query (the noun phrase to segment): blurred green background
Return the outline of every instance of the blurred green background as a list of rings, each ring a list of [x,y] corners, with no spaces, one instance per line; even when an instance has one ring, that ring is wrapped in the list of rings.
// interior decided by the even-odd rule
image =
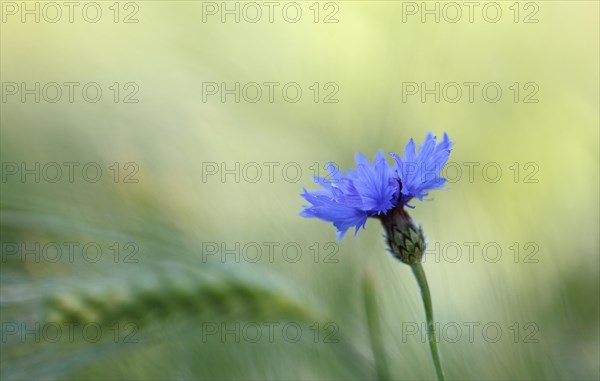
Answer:
[[[401,153],[408,139],[447,132],[455,142],[450,192],[433,192],[434,202],[417,203],[412,215],[423,227],[430,243],[425,265],[442,338],[440,348],[448,379],[599,379],[599,207],[598,203],[599,83],[599,4],[595,1],[479,2],[469,23],[467,7],[458,2],[463,17],[453,24],[455,7],[439,2],[440,22],[420,8],[436,9],[436,2],[360,1],[277,3],[270,23],[266,4],[258,2],[263,17],[253,24],[255,6],[239,1],[240,23],[231,14],[221,23],[223,7],[234,10],[237,2],[155,1],[78,3],[70,23],[65,5],[60,20],[46,2],[2,2],[1,47],[1,102],[2,379],[376,379],[363,298],[363,278],[373,278],[385,353],[395,379],[433,379],[434,373],[422,326],[424,315],[418,289],[409,269],[386,254],[379,221],[370,220],[354,239],[350,233],[337,244],[332,225],[299,217],[302,186],[313,189],[312,175],[331,160],[343,169],[352,166],[355,150],[371,156],[379,149]],[[455,104],[452,84],[436,103],[434,95],[406,95],[408,81],[442,90],[447,83],[478,82],[472,103],[463,84],[463,95]],[[212,82],[233,89],[236,84],[261,83],[263,97],[255,104],[244,99],[255,96],[251,85],[237,104],[233,94],[202,94]],[[99,102],[86,101],[80,90],[91,81],[103,90]],[[480,90],[493,81],[503,90],[496,103],[485,101]],[[285,83],[297,83],[303,94],[294,104],[280,94]],[[98,166],[103,173],[95,183],[81,173],[87,162],[92,178]],[[279,82],[270,102],[264,82]],[[102,330],[97,341],[94,332],[79,332],[86,324]],[[34,89],[39,82],[39,103],[22,88]],[[65,82],[77,82],[72,103]],[[76,162],[71,182],[64,162]],[[23,16],[23,3],[40,14]],[[498,6],[502,13],[498,22],[489,22]],[[298,22],[290,22],[297,7],[303,12]],[[53,103],[55,92],[55,81],[64,93]],[[63,172],[55,183],[55,166],[57,162]],[[534,89],[536,103],[524,102]],[[68,338],[68,323],[79,324]],[[222,179],[221,162],[231,171]],[[253,263],[257,247],[261,247],[261,259]],[[274,324],[273,341],[265,322]],[[332,91],[337,103],[324,102]]]

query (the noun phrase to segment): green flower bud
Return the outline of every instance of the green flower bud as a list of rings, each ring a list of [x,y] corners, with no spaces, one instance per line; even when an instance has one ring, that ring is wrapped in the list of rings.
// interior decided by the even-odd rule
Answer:
[[[420,262],[425,250],[426,244],[426,240],[424,236],[423,231],[420,226],[416,224],[407,212],[401,206],[393,209],[381,217],[382,223],[385,229],[387,242],[389,250],[393,256],[402,262],[409,265]]]

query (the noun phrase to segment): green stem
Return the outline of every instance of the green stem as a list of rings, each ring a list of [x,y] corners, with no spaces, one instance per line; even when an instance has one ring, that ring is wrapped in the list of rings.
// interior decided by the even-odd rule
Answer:
[[[441,381],[445,380],[437,346],[434,327],[433,310],[431,298],[427,280],[421,262],[415,262],[410,265],[421,290],[421,293],[425,309],[428,328],[428,339],[431,352],[438,380]]]
[[[378,379],[384,381],[391,380],[382,339],[377,311],[374,287],[372,279],[369,275],[366,275],[363,280],[364,301],[367,318],[368,329],[374,357],[376,371]]]

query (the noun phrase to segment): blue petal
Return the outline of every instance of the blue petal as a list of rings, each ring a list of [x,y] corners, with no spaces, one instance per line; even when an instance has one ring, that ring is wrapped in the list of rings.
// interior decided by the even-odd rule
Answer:
[[[300,212],[300,216],[318,218],[332,223],[338,229],[338,239],[341,239],[349,228],[355,226],[356,230],[365,224],[368,217],[368,213],[338,202],[330,196],[321,194],[316,191],[309,192],[305,190],[302,196],[313,205],[306,206],[304,210]]]
[[[314,191],[305,191],[302,195],[309,203],[300,214],[301,216],[318,218],[332,223],[338,229],[338,239],[342,238],[350,227],[355,227],[355,233],[364,226],[368,217],[383,213],[395,206],[399,195],[399,185],[394,170],[387,162],[383,153],[379,150],[372,164],[366,156],[357,151],[355,157],[357,169],[348,171],[344,174],[336,168],[329,169],[331,180],[315,176],[314,181],[322,188]]]
[[[446,133],[444,133],[443,141],[436,145],[436,137],[429,133],[425,137],[424,141],[420,146],[417,153],[414,149],[415,145],[413,140],[411,139],[405,148],[403,159],[397,155],[390,153],[396,162],[396,173],[401,182],[402,202],[405,204],[413,197],[423,201],[423,197],[427,196],[430,190],[441,189],[447,180],[439,175],[441,171],[448,160],[451,151],[452,143]]]
[[[352,181],[356,189],[362,200],[361,210],[368,211],[377,214],[383,213],[392,208],[395,204],[395,200],[394,196],[397,192],[398,185],[397,181],[390,181],[390,176],[393,172],[388,164],[382,151],[379,151],[373,161],[373,165],[357,160],[357,170],[353,176]]]

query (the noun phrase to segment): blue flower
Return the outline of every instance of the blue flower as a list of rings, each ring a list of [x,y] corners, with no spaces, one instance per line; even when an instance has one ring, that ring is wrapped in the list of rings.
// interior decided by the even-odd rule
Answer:
[[[396,173],[402,185],[402,202],[405,204],[414,197],[422,201],[423,197],[427,196],[429,190],[442,189],[447,179],[438,176],[448,160],[453,142],[449,140],[448,135],[444,132],[443,141],[436,145],[436,137],[428,133],[423,143],[419,148],[418,153],[415,152],[415,144],[413,139],[411,138],[404,151],[404,157],[400,157],[393,153],[389,153],[396,160]]]
[[[304,217],[315,217],[333,223],[338,232],[338,239],[342,238],[348,229],[355,227],[355,236],[359,229],[365,226],[368,217],[383,217],[396,208],[403,208],[414,196],[422,201],[429,190],[442,188],[446,180],[438,175],[448,159],[452,144],[445,133],[443,142],[436,145],[436,138],[429,133],[416,154],[414,140],[410,140],[405,149],[403,159],[390,152],[396,162],[394,166],[389,165],[382,151],[377,152],[372,163],[361,152],[355,155],[356,169],[349,170],[344,173],[337,171],[333,165],[328,166],[330,178],[315,177],[314,181],[323,188],[311,191],[304,189],[301,195],[311,204],[305,206],[300,215]]]

